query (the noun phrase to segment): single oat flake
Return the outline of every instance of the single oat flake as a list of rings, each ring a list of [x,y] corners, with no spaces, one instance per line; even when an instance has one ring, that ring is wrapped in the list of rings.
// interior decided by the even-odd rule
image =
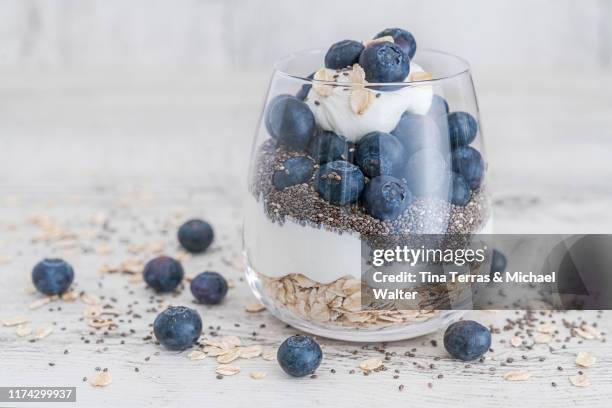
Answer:
[[[233,348],[227,352],[218,356],[217,358],[217,362],[222,364],[226,364],[231,362],[235,360],[240,357],[240,349],[236,348]]]
[[[521,338],[517,336],[513,336],[510,341],[510,344],[514,347],[518,347],[522,344],[522,340]]]
[[[28,318],[24,316],[13,316],[15,317],[7,318],[2,320],[2,324],[7,327],[16,326],[24,324],[29,322]]]
[[[578,366],[586,368],[592,366],[596,361],[596,359],[591,353],[587,352],[579,352],[576,357],[575,362]]]
[[[250,375],[251,378],[257,380],[262,379],[266,377],[266,373],[265,372],[255,371],[253,372],[251,372]]]
[[[536,335],[534,340],[536,344],[547,344],[551,342],[552,341],[552,337],[550,334],[544,333],[540,333]]]
[[[239,348],[239,356],[242,358],[249,359],[257,357],[261,355],[263,351],[261,346],[257,345],[252,345],[254,346],[243,347]]]
[[[50,334],[52,333],[53,329],[51,326],[43,326],[45,327],[38,328],[35,332],[34,334],[37,339],[42,339],[46,337]]]
[[[39,299],[36,300],[29,305],[29,309],[34,310],[39,308],[49,303],[52,299],[52,297],[48,296],[50,297],[46,297]]]
[[[276,353],[272,350],[267,350],[263,352],[261,356],[264,360],[269,361],[275,360],[276,358]]]
[[[240,368],[239,367],[228,364],[222,364],[218,366],[217,367],[215,371],[215,372],[220,375],[227,376],[231,376],[239,373],[240,372]]]
[[[255,313],[260,312],[266,309],[266,307],[260,303],[252,303],[254,304],[250,304],[245,307],[245,310],[250,313]]]
[[[16,334],[20,337],[24,337],[29,335],[32,333],[32,329],[30,325],[28,324],[22,324],[18,326],[17,325]]]
[[[368,89],[362,88],[356,88],[351,91],[349,100],[351,109],[355,114],[360,115],[364,114],[372,104],[376,98],[374,93]]]
[[[90,384],[95,387],[104,387],[108,385],[112,382],[111,374],[107,371],[103,371],[98,373],[90,380]]]
[[[524,371],[512,371],[505,373],[503,376],[504,380],[509,381],[523,381],[527,380],[531,378],[531,373]]]
[[[364,41],[362,43],[364,47],[366,47],[380,43],[389,42],[394,43],[394,38],[391,36],[383,36],[381,37]]]
[[[188,354],[189,359],[192,361],[196,361],[200,360],[205,359],[207,355],[205,352],[198,350],[194,350]]]
[[[377,369],[381,367],[383,363],[380,359],[376,358],[372,358],[364,361],[360,363],[359,367],[365,372],[371,371]]]
[[[590,383],[586,375],[583,374],[569,377],[569,382],[570,380],[571,384],[577,387],[586,387],[590,386]]]

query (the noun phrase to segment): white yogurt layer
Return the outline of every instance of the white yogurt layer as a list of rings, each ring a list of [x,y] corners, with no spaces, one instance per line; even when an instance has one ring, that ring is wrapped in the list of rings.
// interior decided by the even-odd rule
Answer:
[[[312,226],[303,226],[287,218],[283,225],[272,222],[265,213],[263,206],[263,200],[258,201],[249,193],[245,204],[244,245],[250,265],[255,271],[268,277],[279,278],[289,274],[301,274],[314,281],[324,284],[330,283],[344,276],[351,276],[357,279],[361,279],[361,243],[358,233],[345,232],[341,234]],[[480,233],[491,234],[491,217]]]
[[[344,136],[348,141],[357,142],[368,133],[375,131],[390,132],[396,127],[402,114],[406,111],[418,114],[426,114],[429,110],[432,102],[433,92],[432,86],[421,83],[416,83],[411,86],[406,86],[394,91],[380,91],[380,96],[374,99],[372,103],[365,112],[358,114],[351,109],[350,102],[350,93],[346,87],[334,87],[329,96],[321,96],[311,89],[307,97],[306,102],[315,116],[316,123],[323,129]],[[411,63],[411,74],[425,72],[418,64]],[[351,80],[341,74],[335,82],[346,83]],[[334,69],[329,71],[335,73]]]

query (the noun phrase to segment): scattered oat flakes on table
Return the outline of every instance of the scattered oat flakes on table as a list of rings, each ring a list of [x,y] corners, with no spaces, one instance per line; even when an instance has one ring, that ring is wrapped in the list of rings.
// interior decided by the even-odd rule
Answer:
[[[531,378],[531,373],[524,371],[512,371],[505,373],[503,376],[504,380],[509,381],[523,381],[527,380]]]
[[[570,380],[571,384],[577,387],[586,387],[590,386],[590,383],[588,379],[585,374],[582,374],[578,375],[569,377],[569,382]]]
[[[364,372],[368,372],[374,370],[375,370],[381,367],[383,363],[381,359],[375,358],[371,358],[361,362],[359,366]]]
[[[215,372],[220,375],[227,376],[231,376],[239,373],[240,372],[240,368],[239,367],[228,364],[222,364],[218,366],[217,367],[215,371]]]
[[[265,306],[259,303],[252,303],[254,304],[250,304],[245,307],[245,310],[250,313],[255,313],[260,312],[266,309]]]
[[[107,371],[103,371],[98,373],[90,380],[90,384],[95,387],[104,387],[108,385],[112,382],[111,374]]]
[[[592,366],[596,361],[596,359],[591,353],[587,352],[579,352],[576,357],[575,362],[578,366],[586,368]]]
[[[29,322],[28,318],[24,316],[15,316],[10,318],[2,319],[2,324],[6,327],[16,326],[24,324]]]
[[[265,372],[255,371],[253,372],[251,372],[250,375],[251,378],[257,380],[262,379],[266,377],[266,373]]]

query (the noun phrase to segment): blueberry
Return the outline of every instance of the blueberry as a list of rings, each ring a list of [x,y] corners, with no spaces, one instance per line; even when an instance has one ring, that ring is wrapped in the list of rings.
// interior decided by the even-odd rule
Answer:
[[[451,176],[451,186],[450,197],[449,201],[454,205],[463,206],[467,205],[470,199],[470,188],[466,180],[461,174],[453,172]]]
[[[342,137],[332,132],[328,131],[320,130],[315,135],[311,141],[308,150],[309,155],[319,164],[323,164],[331,161],[340,160],[347,160],[349,156],[349,146],[346,140]]]
[[[228,290],[228,286],[227,282],[223,276],[216,272],[203,272],[198,275],[191,281],[190,290],[199,303],[208,304],[217,304],[221,302],[226,295]]]
[[[473,142],[476,136],[478,129],[478,123],[474,117],[468,113],[464,112],[453,112],[448,115],[448,126],[451,145],[453,149],[462,146],[466,146]]]
[[[155,336],[159,343],[169,349],[178,351],[186,349],[192,346],[198,339],[202,331],[202,321],[197,311],[183,306],[169,307],[158,315],[155,320],[153,326]]]
[[[491,267],[490,272],[492,274],[496,272],[504,272],[506,271],[507,261],[506,256],[501,252],[495,249],[494,249],[492,253]]]
[[[303,102],[306,98],[312,87],[312,83],[308,83],[303,85],[302,85],[300,89],[295,96],[297,96],[295,97]],[[306,77],[311,80],[315,78],[314,77],[315,73],[312,73]]]
[[[387,28],[376,35],[374,38],[379,38],[387,36],[393,37],[394,41],[403,51],[408,57],[411,61],[416,53],[417,47],[416,41],[413,35],[409,32],[405,30],[398,28]]]
[[[184,223],[178,230],[178,240],[184,249],[191,253],[200,253],[205,251],[209,247],[213,240],[214,234],[212,227],[208,222],[198,219],[193,219]]]
[[[268,107],[265,121],[267,129],[271,136],[279,142],[293,149],[300,151],[304,150],[307,146],[316,129],[314,116],[307,104],[293,96],[287,95],[280,95],[272,99]]]
[[[448,148],[441,137],[439,129],[432,117],[406,112],[401,117],[399,123],[391,133],[396,136],[403,145],[405,153],[409,156],[424,148],[432,148],[448,150]]]
[[[312,160],[303,156],[298,156],[296,157],[292,157],[286,160],[282,164],[283,168],[274,172],[272,179],[274,185],[277,189],[281,190],[288,187],[307,182],[311,177],[314,171],[314,164]]]
[[[360,42],[352,40],[343,40],[332,45],[327,52],[325,56],[325,67],[331,69],[340,69],[351,66],[359,61],[359,58],[364,48],[363,44]]]
[[[320,364],[323,356],[321,348],[317,342],[309,336],[295,335],[287,339],[282,343],[277,352],[277,360],[282,369],[288,374],[294,377],[302,377],[314,373]]]
[[[484,162],[479,152],[470,146],[463,146],[454,150],[452,154],[452,166],[454,171],[463,175],[472,190],[479,188],[482,184],[484,172]]]
[[[183,278],[184,274],[182,265],[176,260],[170,257],[164,256],[160,256],[153,259],[146,264],[144,270],[144,279],[148,286],[149,286],[158,292],[171,292],[179,285]]]
[[[363,203],[366,210],[371,216],[384,221],[393,220],[403,213],[406,208],[412,201],[413,197],[406,184],[401,180],[391,176],[379,176],[372,179],[366,184],[363,194]]]
[[[71,265],[60,259],[45,259],[35,265],[32,271],[32,281],[38,291],[47,295],[58,295],[67,291],[74,279],[74,271]]]
[[[447,329],[444,335],[444,345],[449,354],[455,358],[465,361],[469,361],[477,359],[487,352],[491,344],[491,333],[486,327],[474,321],[460,321],[450,325]]]
[[[320,168],[315,177],[315,188],[322,198],[333,204],[340,205],[345,205],[357,201],[364,187],[365,180],[362,172],[358,167],[345,161],[338,160],[324,164]]]
[[[418,196],[428,196],[439,190],[448,180],[448,165],[442,154],[436,149],[430,148],[426,148],[418,151],[409,158],[404,169],[404,173],[407,184],[411,192]]]
[[[393,175],[401,165],[401,163],[405,158],[404,148],[398,138],[390,134],[381,132],[371,132],[363,137],[358,143],[355,156],[356,164],[360,167],[364,174],[371,178],[381,175]]]
[[[373,44],[365,48],[360,57],[359,63],[365,72],[367,81],[373,83],[403,82],[410,72],[410,61],[399,46],[390,42],[379,43]]]

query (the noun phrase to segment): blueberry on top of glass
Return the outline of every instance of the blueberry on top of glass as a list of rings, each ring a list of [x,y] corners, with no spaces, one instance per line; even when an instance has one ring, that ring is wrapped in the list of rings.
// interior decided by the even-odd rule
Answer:
[[[358,63],[360,55],[364,48],[363,44],[360,42],[352,40],[343,40],[332,45],[327,52],[325,56],[325,67],[331,69],[340,69],[352,66],[353,64]]]
[[[389,36],[393,37],[394,43],[398,45],[410,59],[414,58],[416,53],[417,47],[416,41],[413,35],[409,32],[403,29],[399,28],[387,28],[379,33],[374,37],[375,39],[384,37]]]
[[[390,42],[381,42],[372,44],[365,48],[360,57],[359,63],[365,72],[366,80],[371,83],[403,82],[410,72],[410,62],[409,58],[398,45]]]

